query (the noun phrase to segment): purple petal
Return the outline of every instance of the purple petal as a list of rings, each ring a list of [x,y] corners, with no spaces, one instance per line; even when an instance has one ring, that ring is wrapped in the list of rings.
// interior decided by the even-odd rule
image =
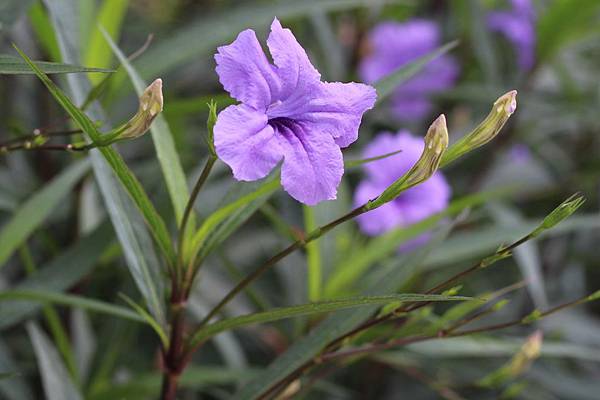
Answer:
[[[376,210],[362,215],[358,220],[361,230],[369,235],[377,235],[398,227],[410,225],[444,209],[450,200],[451,190],[444,177],[440,172],[436,172],[431,178],[421,184],[402,193],[398,198]],[[379,134],[367,147],[364,157],[371,157],[384,154],[395,149],[402,149],[401,153],[384,159],[365,164],[367,179],[358,186],[355,195],[355,204],[359,205],[378,196],[384,189],[410,169],[420,156],[424,145],[422,139],[413,136],[406,131],[394,135],[386,133]]]
[[[368,212],[357,217],[357,221],[362,232],[370,236],[376,236],[384,233],[398,226],[401,221],[401,215],[393,203],[388,203],[376,209]],[[386,186],[369,181],[363,181],[357,187],[354,200],[356,207],[360,206],[380,195],[385,190]]]
[[[305,51],[295,38],[291,30],[282,27],[279,21],[275,18],[271,26],[271,32],[267,40],[267,44],[275,64],[277,66],[276,71],[282,82],[282,90],[277,100],[283,100],[295,93],[300,92],[304,92],[314,84],[320,82],[320,74],[311,63]]]
[[[364,168],[370,179],[382,184],[385,188],[409,170],[420,157],[424,145],[422,139],[413,136],[407,131],[402,131],[397,134],[386,132],[378,134],[366,147],[361,158],[371,158],[380,156],[397,151],[401,151],[400,153],[375,161],[364,164]]]
[[[385,22],[378,25],[370,32],[368,39],[371,49],[371,54],[364,59],[359,68],[361,77],[365,82],[372,83],[389,74],[402,65],[432,51],[439,45],[440,39],[439,27],[433,22],[419,19],[415,19],[404,23],[390,22]]]
[[[332,200],[336,198],[337,189],[344,171],[343,158],[339,147],[330,135],[323,131],[318,125],[287,120],[274,123],[284,156],[281,175],[282,187],[295,199],[307,205],[313,205],[325,200]]]
[[[260,45],[253,30],[245,30],[240,33],[234,42],[229,45],[219,47],[215,59],[217,64],[216,71],[223,86],[235,99],[257,109],[265,109],[278,96],[281,89],[281,83],[273,67],[269,62]]]
[[[415,96],[398,94],[393,97],[392,102],[392,113],[398,120],[412,122],[421,120],[431,112],[433,105],[431,101],[425,97],[421,96]]]
[[[493,12],[488,15],[488,25],[491,30],[500,32],[503,35],[513,44],[517,53],[518,61],[520,67],[525,70],[529,70],[534,65],[535,57],[535,28],[532,22],[529,18],[523,17],[511,12]]]
[[[257,111],[243,104],[228,107],[219,114],[214,129],[214,142],[217,155],[232,169],[234,176],[237,180],[251,181],[265,177],[277,164],[284,156],[274,129],[267,122],[267,116],[263,113]]]

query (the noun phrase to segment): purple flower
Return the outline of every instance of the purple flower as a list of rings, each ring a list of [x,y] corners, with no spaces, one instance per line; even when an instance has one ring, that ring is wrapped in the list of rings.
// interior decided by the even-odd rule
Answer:
[[[358,223],[361,230],[366,234],[372,236],[379,235],[395,228],[410,225],[446,208],[451,195],[451,190],[442,173],[438,171],[430,178],[424,182],[404,192],[396,199],[376,209],[358,217]],[[366,179],[359,184],[355,193],[355,202],[357,206],[377,197],[393,182],[407,172],[419,158],[423,150],[424,143],[422,139],[411,135],[408,131],[403,130],[395,134],[386,132],[378,135],[367,147],[364,153],[364,158],[371,158],[395,151],[402,150],[398,154],[376,161],[365,164]]]
[[[364,81],[372,83],[388,75],[403,65],[429,53],[440,46],[441,34],[438,25],[431,21],[416,19],[404,23],[390,22],[385,22],[378,25],[369,33],[368,38],[371,53],[363,59],[359,67],[359,74]],[[402,85],[398,87],[392,97],[392,109],[395,116],[404,121],[415,121],[424,117],[432,110],[432,104],[428,96],[452,86],[458,76],[459,68],[454,59],[449,56],[444,55],[431,62],[418,74]]]
[[[281,175],[282,187],[293,197],[304,204],[313,205],[321,201],[335,199],[337,191],[344,169],[341,147],[346,147],[357,139],[359,126],[364,112],[373,107],[376,97],[375,89],[367,85],[355,83],[321,82],[319,73],[311,64],[304,50],[296,40],[291,31],[282,27],[279,21],[274,19],[267,42],[274,64],[269,61],[263,51],[254,31],[249,29],[241,32],[232,44],[220,47],[215,57],[217,64],[216,71],[223,86],[241,104],[228,107],[219,114],[214,130],[214,140],[216,151],[220,159],[230,166],[236,180],[251,181],[263,178],[282,160]]]
[[[535,30],[535,12],[530,0],[511,0],[512,10],[493,12],[489,14],[487,19],[488,25],[491,30],[499,32],[507,38],[513,45],[517,54],[517,59],[519,67],[523,70],[527,71],[533,67],[535,60],[535,45],[536,41]]]

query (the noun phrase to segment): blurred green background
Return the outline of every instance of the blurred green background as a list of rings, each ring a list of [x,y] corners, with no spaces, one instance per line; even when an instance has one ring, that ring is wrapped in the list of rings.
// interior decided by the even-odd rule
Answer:
[[[190,185],[197,177],[207,155],[206,134],[207,102],[215,98],[220,110],[233,102],[219,85],[213,58],[217,46],[230,43],[242,29],[254,28],[262,42],[275,15],[295,34],[326,81],[360,81],[356,68],[367,51],[366,34],[380,22],[425,18],[438,22],[443,32],[442,44],[457,39],[460,44],[450,52],[462,68],[455,86],[431,96],[435,110],[420,122],[401,123],[388,116],[385,103],[365,116],[358,141],[344,151],[346,160],[360,159],[361,150],[377,132],[407,129],[420,136],[437,114],[445,113],[452,142],[469,131],[486,115],[494,99],[511,89],[519,90],[518,110],[496,140],[445,170],[455,198],[498,188],[502,192],[460,217],[449,237],[430,251],[419,274],[404,285],[409,292],[421,291],[527,232],[556,205],[577,190],[588,200],[577,214],[549,234],[518,249],[513,257],[467,280],[461,292],[470,295],[489,293],[521,281],[510,293],[510,303],[487,321],[504,321],[583,296],[600,288],[599,215],[600,163],[600,3],[596,0],[535,0],[535,66],[526,72],[517,66],[513,45],[486,26],[487,13],[509,7],[509,2],[488,0],[425,1],[309,0],[298,1],[170,0],[50,0],[77,29],[69,34],[84,66],[118,69],[118,63],[96,25],[102,24],[126,54],[138,53],[133,64],[147,82],[161,76],[164,82],[166,117]],[[529,370],[503,381],[502,389],[477,386],[475,382],[502,366],[516,353],[534,327],[520,327],[489,336],[427,342],[384,353],[330,372],[302,396],[312,399],[490,399],[502,396],[529,399],[597,399],[600,392],[600,307],[590,304],[555,315],[537,324],[544,334],[542,353]],[[31,287],[64,291],[120,304],[119,291],[139,298],[92,176],[84,170],[67,185],[67,193],[4,262],[0,274],[0,288]],[[159,384],[157,340],[145,326],[58,306],[53,316],[64,328],[71,343],[79,388],[89,399],[152,398]],[[240,383],[257,374],[317,322],[303,318],[222,334],[200,351],[183,383],[183,399],[230,399]],[[260,206],[255,214],[211,256],[189,304],[197,319],[244,274],[289,242],[294,233],[306,229],[303,208],[282,191]],[[44,397],[35,357],[24,325],[29,318],[48,324],[33,302],[0,302],[0,371],[19,371],[0,378],[0,399],[31,399]],[[86,155],[26,151],[0,155],[0,229],[4,229],[26,200]],[[0,75],[0,143],[42,127],[69,128],[62,110],[33,76]],[[10,43],[15,43],[35,60],[61,61],[60,50],[46,6],[37,0],[3,0],[0,6],[0,53],[16,55]],[[228,307],[228,315],[307,302],[306,253],[295,253]],[[141,139],[119,145],[119,150],[167,221],[174,220],[150,134]],[[342,271],[361,252],[378,252],[351,222],[317,243],[325,281]],[[106,126],[125,122],[137,109],[137,97],[126,74],[120,68],[111,77],[100,100],[107,114]],[[225,164],[219,163],[195,208],[204,216],[254,186],[236,184]],[[347,170],[337,201],[315,206],[312,223],[323,224],[351,209],[353,189],[363,176],[357,168]],[[352,279],[337,295],[357,293],[374,274],[404,262],[407,255],[386,251],[375,257],[367,272]],[[88,74],[92,84],[101,82],[104,74]],[[422,315],[423,321],[435,321],[436,313]],[[66,76],[57,74],[57,82],[65,86]]]

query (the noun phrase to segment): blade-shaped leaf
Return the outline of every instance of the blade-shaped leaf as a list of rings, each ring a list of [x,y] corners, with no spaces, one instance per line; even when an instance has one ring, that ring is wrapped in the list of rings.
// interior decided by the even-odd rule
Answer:
[[[83,58],[86,65],[96,65],[102,67],[107,67],[111,65],[112,55],[111,49],[106,42],[101,31],[98,29],[98,25],[103,26],[113,37],[118,37],[128,8],[129,0],[105,0],[98,11],[95,21],[90,31],[90,35]],[[97,84],[101,81],[94,76],[89,76],[93,84]]]
[[[29,400],[34,398],[25,380],[20,372],[20,369],[14,359],[10,348],[0,339],[0,396],[7,400]]]
[[[340,311],[328,317],[308,334],[297,341],[273,362],[255,379],[244,386],[241,390],[236,393],[235,398],[245,400],[259,398],[263,393],[316,356],[330,342],[353,329],[368,318],[377,310],[377,306],[368,306],[350,310]],[[417,271],[429,251],[443,241],[453,225],[449,224],[435,235],[429,243],[418,250],[400,265],[384,273],[364,290],[364,295],[373,295],[392,294]]]
[[[159,114],[154,120],[150,129],[155,148],[175,213],[176,219],[180,224],[189,196],[189,193],[184,172],[178,155],[175,148],[172,134],[163,115]],[[106,40],[121,63],[127,72],[138,96],[142,94],[147,85],[141,78],[137,72],[125,56],[107,33],[103,31]],[[189,218],[188,225],[192,232],[194,227],[193,218]]]
[[[101,73],[107,73],[114,72],[114,70],[102,68],[94,68],[60,63],[35,61],[35,63],[44,73],[49,74],[83,73],[88,73],[92,72]],[[24,62],[21,58],[9,55],[0,55],[0,75],[28,74],[29,75],[34,73],[25,61]]]
[[[31,340],[38,364],[39,372],[41,376],[45,394],[48,400],[82,400],[83,398],[79,391],[71,380],[67,371],[55,348],[51,342],[42,331],[35,323],[31,322],[27,324],[27,331]]]
[[[197,258],[202,259],[213,249],[230,235],[232,231],[251,216],[280,186],[277,172],[273,174],[257,185],[243,185],[248,188],[254,187],[254,190],[224,206],[213,213],[204,221],[198,230],[194,235],[190,247],[191,255],[188,254],[187,259]]]
[[[33,275],[17,285],[12,289],[21,290],[38,289],[59,292],[68,289],[90,272],[113,239],[113,232],[108,222],[103,224],[94,231],[77,242],[63,253],[42,267]],[[34,312],[40,308],[39,304],[26,301],[9,301],[0,303],[0,330],[10,327],[28,317]]]
[[[464,197],[460,199],[453,201],[448,208],[408,227],[395,229],[385,234],[375,238],[366,245],[359,254],[354,254],[346,260],[340,263],[344,268],[337,269],[328,282],[325,290],[327,297],[333,297],[346,288],[352,287],[355,281],[361,277],[369,267],[375,263],[384,259],[397,250],[401,244],[431,229],[442,219],[459,213],[466,208],[480,204],[490,199],[506,193],[501,191],[492,191]]]
[[[370,305],[382,305],[394,302],[423,302],[452,301],[473,300],[469,297],[459,296],[431,295],[418,294],[391,294],[393,295],[375,296],[362,296],[323,301],[293,306],[277,308],[266,311],[232,318],[220,321],[207,326],[194,334],[191,340],[191,346],[195,346],[218,333],[227,330],[258,323],[270,322],[293,317],[317,314],[356,307],[362,307]]]
[[[171,263],[174,259],[174,253],[170,239],[169,233],[164,222],[152,204],[140,183],[127,166],[122,158],[116,151],[109,147],[103,146],[98,148],[132,198],[146,220],[155,239],[167,258]],[[102,135],[88,116],[73,104],[69,98],[38,68],[28,58],[24,53],[17,49],[19,53],[25,60],[48,89],[57,101],[89,137],[94,142],[100,141]]]
[[[362,0],[286,0],[258,5],[257,4],[239,5],[220,14],[207,16],[182,28],[170,37],[155,46],[140,59],[139,70],[143,77],[150,77],[163,73],[172,68],[186,63],[215,49],[219,45],[232,38],[240,31],[249,27],[265,29],[275,16],[282,18],[290,18],[308,15],[314,11],[324,12],[364,7],[370,5],[392,3],[402,3],[406,0],[377,0],[369,3]]]
[[[160,323],[164,325],[165,317],[164,305],[161,297],[163,286],[160,264],[156,256],[151,239],[140,215],[130,198],[116,180],[110,168],[100,153],[96,151],[91,151],[90,156],[97,181],[112,222],[120,242],[130,271],[152,314]],[[43,0],[44,4],[48,10],[55,30],[58,43],[64,61],[75,63],[79,61],[78,44],[78,28],[76,16],[79,2],[72,0]],[[71,74],[66,76],[73,97],[78,104],[83,104],[90,89],[90,85],[85,76]],[[106,117],[99,105],[95,103],[88,108],[90,117],[96,120],[106,121]]]
[[[125,308],[100,301],[79,296],[44,290],[25,289],[19,290],[5,290],[0,293],[0,303],[9,300],[32,300],[44,303],[52,303],[74,307],[127,319],[139,322],[144,322],[145,320],[137,314]]]
[[[16,211],[12,217],[2,228],[0,232],[0,267],[4,264],[11,255],[29,236],[32,232],[42,224],[54,209],[72,190],[75,185],[91,167],[88,161],[81,161],[73,164],[32,196],[20,207]]]

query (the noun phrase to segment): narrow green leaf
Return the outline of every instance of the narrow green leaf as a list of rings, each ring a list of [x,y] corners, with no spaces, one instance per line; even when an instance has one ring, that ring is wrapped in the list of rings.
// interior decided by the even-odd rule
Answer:
[[[172,134],[166,121],[163,115],[159,114],[155,119],[150,129],[154,145],[175,213],[176,219],[179,226],[189,197],[189,192],[181,162],[176,150]],[[127,72],[139,97],[147,86],[127,58],[113,41],[109,35],[100,28],[104,35],[104,37]],[[193,232],[195,226],[193,216],[191,216],[188,222],[190,229]]]
[[[8,346],[4,341],[0,339],[0,371],[4,374],[10,374],[11,376],[7,379],[0,378],[0,397],[7,400],[30,400],[34,399],[31,389],[23,375],[13,356],[13,346]]]
[[[11,289],[18,290],[40,290],[61,292],[69,288],[79,281],[91,271],[113,239],[114,234],[110,224],[104,223],[94,231],[81,239],[57,257],[42,267],[35,273]],[[39,304],[29,301],[7,301],[0,303],[0,330],[8,328],[22,321],[39,309]]]
[[[3,0],[0,4],[0,29],[5,29],[5,25],[8,27],[12,26],[19,18],[21,14],[25,13],[27,9],[31,4],[33,0]]]
[[[118,37],[124,20],[129,2],[129,0],[104,0],[101,6],[96,19],[96,25],[102,26],[113,37]],[[112,53],[103,36],[103,32],[96,26],[92,27],[88,44],[83,57],[86,65],[96,65],[100,67],[108,67],[111,65]],[[90,79],[93,84],[98,84],[102,78],[90,75]]]
[[[541,14],[538,24],[537,35],[538,39],[537,50],[540,60],[547,60],[554,56],[564,45],[576,39],[589,35],[598,34],[599,30],[597,19],[598,13],[600,10],[600,3],[596,0],[555,0],[547,5],[546,12]]]
[[[0,231],[0,269],[11,255],[29,236],[35,229],[39,227],[59,204],[64,201],[65,197],[71,192],[76,183],[80,181],[84,174],[89,171],[90,165],[88,161],[80,161],[75,163],[68,168],[37,192],[18,208],[9,221],[4,225]]]
[[[391,94],[396,87],[410,79],[424,68],[427,64],[453,49],[458,45],[458,41],[452,41],[442,46],[430,53],[423,56],[400,67],[390,74],[376,82],[374,85],[377,91],[377,103],[379,103]]]
[[[30,8],[29,13],[29,19],[34,32],[38,41],[47,54],[49,55],[51,60],[56,61],[60,60],[60,50],[57,42],[56,37],[46,11],[41,2],[36,1]],[[20,57],[18,61],[22,61]]]
[[[190,341],[190,346],[194,347],[209,338],[223,331],[229,330],[253,324],[270,322],[293,317],[318,314],[356,307],[361,307],[371,305],[382,305],[394,302],[407,302],[454,301],[473,300],[469,297],[459,296],[431,295],[418,294],[391,294],[393,295],[373,296],[362,296],[310,303],[306,304],[287,307],[276,308],[263,312],[240,316],[216,322],[201,329],[193,335]]]
[[[116,151],[109,147],[98,147],[100,151],[132,198],[146,220],[151,229],[151,232],[169,262],[173,262],[175,256],[169,233],[164,222],[152,204],[138,180],[131,172],[121,157]],[[92,142],[96,143],[101,141],[102,135],[97,129],[94,123],[88,118],[86,114],[76,107],[66,95],[23,53],[17,47],[17,51],[35,72],[38,77],[45,85],[57,101],[90,138]]]
[[[0,302],[11,300],[31,300],[43,303],[59,304],[78,308],[139,322],[144,322],[144,319],[137,314],[125,308],[108,303],[79,296],[43,290],[27,289],[22,289],[18,290],[5,290],[0,293]]]
[[[47,74],[85,73],[90,73],[94,72],[99,73],[109,73],[115,71],[111,69],[86,67],[60,63],[35,61],[35,64],[40,70]],[[0,55],[0,75],[31,74],[35,74],[28,65],[28,64],[21,59],[10,55]]]
[[[196,258],[203,259],[213,248],[224,240],[231,232],[235,227],[240,225],[244,221],[257,209],[280,187],[278,173],[274,173],[271,177],[267,178],[252,192],[235,200],[219,209],[210,215],[203,223],[193,237],[186,259],[189,260]]]
[[[379,306],[367,306],[354,309],[340,311],[328,317],[306,335],[296,340],[290,348],[273,362],[256,378],[246,384],[235,394],[235,398],[241,400],[257,399],[274,385],[319,354],[331,341],[350,331],[373,315]],[[435,234],[429,243],[417,250],[401,263],[377,276],[375,280],[365,284],[364,295],[384,295],[396,293],[399,287],[413,276],[420,266],[431,249],[439,245],[445,238],[452,228],[452,224],[448,224]]]
[[[31,340],[38,364],[39,373],[40,373],[46,399],[51,400],[83,400],[83,397],[70,378],[54,346],[38,326],[31,322],[27,324],[27,331]]]
[[[169,340],[165,332],[160,325],[146,310],[124,294],[120,294],[120,297],[130,305],[136,312],[136,316],[138,316],[144,321],[148,323],[158,335],[164,348],[168,348]]]
[[[154,46],[140,59],[139,70],[143,77],[151,77],[165,72],[174,67],[185,64],[196,58],[206,54],[236,35],[240,31],[250,27],[264,30],[271,22],[274,16],[281,18],[291,18],[309,15],[314,11],[329,12],[357,8],[367,7],[371,4],[362,0],[287,0],[260,4],[254,4],[238,5],[220,14],[208,15],[204,18],[195,21],[177,31],[173,35]],[[377,4],[396,3],[405,3],[406,0],[379,0]]]
[[[114,382],[114,380],[107,381],[102,385],[98,386],[96,391],[89,396],[88,400],[113,400],[117,399],[138,400],[145,400],[156,397],[156,394],[160,391],[161,377],[159,372],[153,372],[134,376],[126,382]],[[240,383],[252,377],[256,376],[258,370],[249,368],[237,369],[225,368],[221,366],[199,366],[190,365],[183,373],[179,382],[179,387],[197,391],[203,389],[220,385],[228,385]]]
[[[466,208],[481,204],[490,199],[506,193],[501,191],[492,191],[464,197],[454,201],[444,210],[408,227],[397,228],[372,240],[358,253],[341,262],[342,268],[336,270],[327,283],[325,291],[327,297],[335,297],[349,288],[375,263],[384,259],[397,250],[401,244],[433,228],[442,219],[459,213]]]
[[[89,155],[94,171],[95,177],[102,195],[113,226],[118,238],[126,260],[128,268],[154,317],[165,325],[165,306],[162,296],[164,283],[161,266],[145,223],[130,195],[126,191],[118,182],[102,153],[92,150]],[[71,63],[78,63],[80,59],[78,43],[80,39],[78,35],[80,27],[75,15],[83,3],[77,0],[42,0],[52,22],[63,61]],[[83,104],[88,97],[91,87],[85,74],[71,74],[66,76],[66,80],[73,98],[77,104]],[[106,116],[98,103],[94,102],[88,106],[87,111],[93,120],[106,121]]]
[[[402,150],[398,150],[392,152],[373,157],[363,159],[355,160],[349,160],[344,162],[344,165],[346,169],[350,168],[354,168],[371,162],[380,160],[393,156],[402,152]]]

